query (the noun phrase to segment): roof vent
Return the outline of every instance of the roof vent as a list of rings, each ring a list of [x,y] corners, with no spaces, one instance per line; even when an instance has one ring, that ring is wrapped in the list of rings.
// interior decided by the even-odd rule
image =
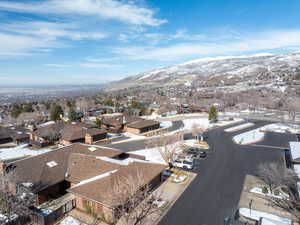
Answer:
[[[51,161],[46,163],[48,167],[52,168],[53,167],[57,166],[58,164],[58,163],[54,161]]]
[[[89,147],[88,149],[93,152],[97,150],[97,148],[95,147]]]

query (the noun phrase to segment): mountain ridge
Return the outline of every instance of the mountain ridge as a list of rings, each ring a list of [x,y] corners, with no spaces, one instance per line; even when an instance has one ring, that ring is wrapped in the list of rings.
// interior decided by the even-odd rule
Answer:
[[[286,81],[291,80],[288,78],[300,75],[300,52],[294,52],[296,53],[282,54],[261,53],[253,55],[229,56],[222,56],[202,58],[189,61],[179,64],[155,69],[132,76],[126,78],[119,81],[114,82],[109,88],[114,90],[126,88],[144,86],[163,87],[181,85],[201,87],[213,86],[222,87],[222,81],[225,87],[226,86],[242,85],[245,81],[256,83],[262,81],[263,84],[269,83],[284,86]]]

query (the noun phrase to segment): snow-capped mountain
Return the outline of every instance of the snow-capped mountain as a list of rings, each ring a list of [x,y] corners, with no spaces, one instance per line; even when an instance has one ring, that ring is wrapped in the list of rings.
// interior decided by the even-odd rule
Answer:
[[[119,88],[141,86],[149,85],[157,87],[162,86],[184,85],[189,86],[204,87],[213,86],[217,87],[224,86],[232,86],[252,82],[258,85],[262,84],[271,86],[275,83],[281,85],[286,81],[295,76],[299,77],[300,71],[300,52],[296,53],[277,55],[267,53],[254,55],[242,56],[228,56],[204,58],[198,59],[173,66],[157,69],[124,79],[114,84],[114,88]]]

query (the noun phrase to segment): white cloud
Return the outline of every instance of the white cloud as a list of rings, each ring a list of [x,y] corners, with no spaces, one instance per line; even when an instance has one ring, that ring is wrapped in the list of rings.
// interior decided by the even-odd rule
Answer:
[[[24,56],[33,54],[32,50],[34,49],[41,50],[46,49],[50,47],[52,48],[59,44],[58,43],[41,39],[28,36],[20,35],[16,35],[10,34],[0,33],[0,56],[3,57]]]
[[[119,60],[121,58],[117,57],[113,57],[99,58],[88,57],[84,59],[88,62],[95,63],[110,62],[115,60]]]
[[[159,19],[155,18],[155,11],[151,9],[137,6],[132,1],[124,2],[126,1],[108,0],[45,0],[47,1],[31,2],[23,3],[7,1],[0,1],[0,9],[17,12],[24,12],[42,14],[53,14],[61,16],[64,15],[70,15],[95,16],[99,18],[106,19],[111,19],[121,21],[130,24],[139,25],[158,26],[162,24],[168,22],[163,19]]]
[[[96,63],[82,63],[81,62],[80,67],[87,68],[95,68],[108,69],[112,69],[124,67],[121,65],[116,64],[112,64]]]
[[[44,64],[44,66],[56,68],[62,68],[71,67],[71,65],[67,64]]]
[[[61,23],[49,22],[35,21],[33,22],[18,22],[5,24],[1,24],[1,30],[26,35],[36,36],[44,38],[51,40],[61,38],[66,38],[74,40],[91,39],[96,39],[94,40],[106,38],[108,36],[104,33],[100,32],[76,31],[80,29],[79,25],[72,23]]]
[[[169,61],[179,59],[183,59],[187,57],[195,56],[218,55],[223,54],[238,53],[257,51],[287,48],[300,46],[300,30],[276,30],[272,31],[263,32],[250,36],[242,36],[237,40],[217,40],[217,38],[213,38],[214,42],[208,39],[200,41],[187,42],[183,42],[176,44],[162,47],[144,46],[134,46],[116,47],[112,49],[112,53],[135,60],[159,60],[163,61],[165,60]]]

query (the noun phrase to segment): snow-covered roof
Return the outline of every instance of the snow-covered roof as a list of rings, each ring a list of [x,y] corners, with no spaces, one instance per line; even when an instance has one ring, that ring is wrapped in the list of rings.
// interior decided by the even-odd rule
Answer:
[[[72,187],[77,187],[81,185],[89,183],[103,178],[109,176],[114,173],[118,171],[117,170],[113,170],[102,174],[100,174],[94,177],[84,180],[80,181],[79,183]]]
[[[37,150],[32,150],[28,148],[28,144],[24,144],[16,147],[4,148],[0,149],[0,160],[7,160],[19,158],[31,156],[35,156],[41,154],[51,151],[53,149],[46,149],[35,151]]]
[[[291,155],[293,160],[298,159],[296,158],[300,158],[300,142],[289,142],[290,146]]]
[[[127,166],[132,163],[137,162],[148,163],[152,163],[154,162],[145,161],[147,160],[142,160],[134,158],[129,158],[131,157],[121,160],[115,159],[103,156],[97,156],[96,158],[104,161],[120,165]]]

